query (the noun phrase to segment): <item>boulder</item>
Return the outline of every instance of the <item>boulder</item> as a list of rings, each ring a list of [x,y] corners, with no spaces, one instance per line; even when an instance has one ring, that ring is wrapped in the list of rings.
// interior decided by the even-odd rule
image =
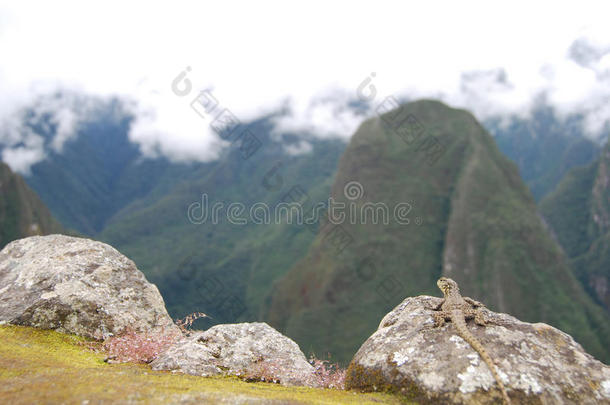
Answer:
[[[148,282],[132,261],[107,244],[87,239],[57,235],[29,237],[11,242],[0,251],[0,321],[66,332],[101,340],[127,331],[142,332],[166,332],[175,333],[178,329],[166,311],[164,302],[156,286]]]
[[[320,386],[313,367],[308,362],[297,344],[265,323],[240,323],[238,324],[223,324],[214,326],[203,332],[195,332],[172,346],[151,363],[153,370],[168,370],[200,376],[210,376],[222,374],[237,375],[247,379],[268,381],[289,385]]]
[[[384,390],[401,393],[410,399],[423,403],[493,404],[502,402],[500,392],[488,367],[468,343],[458,336],[454,325],[450,322],[439,328],[434,326],[431,308],[441,303],[439,297],[419,296],[406,299],[383,318],[376,332],[366,340],[350,363],[346,378],[346,388],[369,391]],[[546,324],[522,322],[512,316],[483,309],[488,325],[479,326],[469,320],[468,329],[482,344],[497,364],[500,376],[513,403],[558,404],[610,403],[610,368],[592,357],[570,336]]]

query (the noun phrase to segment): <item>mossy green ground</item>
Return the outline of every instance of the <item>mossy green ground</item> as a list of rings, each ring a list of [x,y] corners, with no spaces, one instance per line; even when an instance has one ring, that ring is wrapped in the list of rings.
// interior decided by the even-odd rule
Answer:
[[[145,364],[108,364],[103,361],[105,355],[90,350],[82,346],[83,338],[45,330],[9,325],[0,325],[0,403],[12,404],[49,403],[76,403],[80,404],[115,403],[251,403],[312,404],[398,404],[401,400],[388,394],[365,394],[341,390],[288,387],[267,383],[248,383],[233,377],[221,377],[207,378],[153,371]]]

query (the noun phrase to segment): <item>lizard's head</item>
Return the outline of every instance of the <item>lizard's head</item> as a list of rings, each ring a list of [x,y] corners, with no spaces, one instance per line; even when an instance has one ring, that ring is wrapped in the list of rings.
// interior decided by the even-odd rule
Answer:
[[[442,292],[443,292],[444,296],[448,296],[452,293],[459,292],[459,288],[457,284],[454,280],[445,277],[441,277],[437,282],[437,285]]]

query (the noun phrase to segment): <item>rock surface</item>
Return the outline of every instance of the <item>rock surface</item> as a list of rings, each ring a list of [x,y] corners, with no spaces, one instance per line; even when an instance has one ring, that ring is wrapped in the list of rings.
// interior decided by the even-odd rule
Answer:
[[[164,331],[174,333],[177,329],[167,312],[162,298],[156,286],[148,282],[132,261],[107,244],[87,239],[57,235],[29,237],[11,242],[0,253],[0,321],[66,332],[97,339],[103,339],[129,330],[140,331]]]
[[[457,333],[451,322],[440,328],[434,327],[431,308],[440,303],[440,298],[425,296],[407,298],[383,318],[378,329],[361,347],[350,364],[346,379],[346,388],[369,390],[388,390],[398,392],[423,403],[452,403],[489,404],[501,402],[500,392],[489,369],[476,352]],[[540,323],[526,323],[506,314],[497,313],[484,309],[488,324],[485,328],[468,321],[468,328],[483,345],[497,363],[500,376],[513,403],[557,404],[610,403],[610,368],[589,355],[568,335],[546,324]]]
[[[320,386],[313,367],[308,362],[297,344],[265,323],[219,324],[203,332],[196,332],[176,343],[151,363],[153,370],[170,370],[200,376],[209,376],[223,374],[232,374],[254,379],[278,382],[284,385]]]

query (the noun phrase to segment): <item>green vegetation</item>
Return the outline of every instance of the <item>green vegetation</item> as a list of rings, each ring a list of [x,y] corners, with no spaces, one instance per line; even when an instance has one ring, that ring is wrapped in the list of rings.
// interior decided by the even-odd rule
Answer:
[[[1,325],[0,330],[0,397],[4,403],[17,404],[44,403],[64,403],[68,404],[97,403],[191,403],[216,402],[222,400],[241,400],[247,402],[264,400],[269,403],[296,404],[396,404],[401,403],[397,398],[387,394],[363,394],[350,391],[296,387],[285,387],[268,383],[248,383],[233,377],[219,377],[207,378],[152,371],[148,365],[134,364],[108,364],[103,361],[105,356],[83,347],[85,340],[75,336],[20,326]]]
[[[319,356],[329,351],[337,361],[347,362],[366,338],[373,333],[382,317],[405,297],[423,294],[439,295],[434,282],[442,274],[457,280],[465,294],[486,303],[491,310],[509,313],[525,321],[546,322],[569,333],[596,357],[606,361],[610,358],[610,324],[604,311],[592,303],[572,274],[560,249],[549,234],[538,216],[534,200],[519,176],[516,166],[500,153],[492,138],[468,112],[450,108],[439,102],[425,100],[407,104],[389,115],[412,114],[426,129],[425,136],[434,136],[445,146],[445,153],[432,165],[427,163],[428,156],[417,141],[407,143],[395,132],[384,126],[381,119],[371,119],[361,125],[341,159],[331,193],[338,202],[351,203],[343,194],[344,185],[354,180],[363,185],[364,197],[357,202],[383,202],[392,207],[401,202],[412,202],[411,223],[403,226],[392,220],[388,225],[358,222],[341,224],[342,228],[354,240],[341,251],[337,249],[331,231],[321,232],[314,241],[307,255],[277,284],[268,316],[271,324]],[[414,220],[419,217],[424,221],[420,226]]]
[[[605,287],[610,283],[610,186],[608,180],[610,173],[610,142],[606,147],[599,160],[587,166],[574,169],[566,175],[555,191],[542,201],[540,208],[542,213],[552,228],[559,242],[570,259],[576,275],[592,296],[610,312],[610,294]]]
[[[197,310],[213,316],[213,322],[230,322],[260,319],[269,300],[273,281],[284,275],[298,259],[304,256],[316,233],[304,226],[285,222],[278,223],[235,225],[227,220],[226,207],[233,202],[243,203],[248,210],[254,203],[266,203],[271,209],[283,201],[289,202],[303,194],[310,204],[327,200],[337,160],[344,147],[341,141],[313,141],[311,153],[296,156],[288,155],[281,144],[272,140],[268,135],[272,129],[266,121],[253,124],[251,130],[261,139],[261,147],[249,159],[243,159],[238,146],[234,145],[222,159],[213,165],[203,166],[178,182],[162,196],[148,196],[130,205],[111,218],[103,232],[96,237],[109,243],[134,260],[150,281],[159,287],[171,315],[176,319]],[[197,224],[189,222],[187,212],[189,205],[201,201],[204,193],[208,195],[210,211],[213,204],[223,202],[225,209],[221,211],[220,220],[215,224],[210,216],[205,223]],[[198,321],[201,328],[208,321]]]
[[[0,162],[0,249],[13,240],[22,238],[27,236],[56,233],[67,233],[54,218],[49,211],[38,197],[35,192],[30,189],[21,176],[12,172],[6,164]]]

